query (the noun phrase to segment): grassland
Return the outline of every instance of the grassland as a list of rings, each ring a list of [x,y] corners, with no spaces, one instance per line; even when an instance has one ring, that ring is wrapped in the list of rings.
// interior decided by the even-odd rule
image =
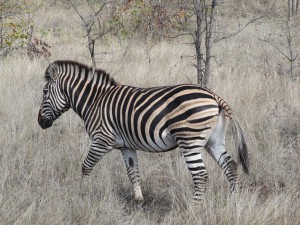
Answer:
[[[235,196],[229,197],[227,193],[227,182],[222,172],[204,151],[204,159],[210,177],[206,197],[198,207],[191,205],[192,193],[192,180],[183,159],[177,151],[161,154],[138,153],[140,164],[142,184],[145,200],[142,204],[135,203],[120,152],[114,150],[96,165],[92,173],[92,183],[88,191],[82,192],[80,185],[81,181],[81,163],[86,155],[90,141],[85,132],[82,122],[72,110],[64,114],[50,130],[41,130],[37,122],[37,115],[41,99],[44,82],[43,73],[50,60],[63,59],[70,59],[88,63],[86,44],[78,17],[69,8],[44,6],[37,11],[34,17],[37,29],[53,29],[44,37],[51,46],[51,59],[38,58],[31,61],[23,54],[13,54],[0,61],[0,199],[0,224],[148,224],[212,224],[279,224],[300,225],[300,175],[299,171],[300,159],[300,89],[299,80],[293,80],[278,73],[277,65],[285,61],[270,48],[264,48],[253,34],[267,33],[279,29],[272,23],[255,24],[237,36],[215,45],[215,53],[218,57],[212,68],[211,88],[228,102],[238,115],[248,139],[251,168],[251,173],[247,176],[240,171],[240,190]],[[146,56],[143,44],[128,42],[127,52],[112,38],[99,46],[104,53],[98,57],[98,66],[107,71],[118,81],[124,84],[147,87],[152,86],[195,82],[196,71],[192,65],[193,61],[192,57],[181,57],[194,54],[192,46],[182,44],[180,40],[165,41],[154,46],[149,53],[151,60]],[[229,133],[227,145],[228,151],[236,158]],[[266,55],[271,57],[266,65]],[[232,26],[236,26],[237,20]]]

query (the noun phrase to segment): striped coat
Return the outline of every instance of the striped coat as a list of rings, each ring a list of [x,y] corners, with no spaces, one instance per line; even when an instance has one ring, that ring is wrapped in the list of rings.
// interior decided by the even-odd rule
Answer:
[[[71,108],[83,119],[87,131],[92,141],[90,148],[82,167],[83,175],[88,176],[96,163],[107,153],[113,149],[119,149],[122,153],[129,177],[133,185],[136,200],[144,200],[141,189],[136,149],[151,152],[165,152],[179,147],[185,159],[192,176],[194,184],[194,201],[200,200],[204,192],[208,176],[201,155],[202,149],[206,149],[224,171],[229,181],[231,191],[236,190],[237,180],[237,167],[235,162],[225,150],[225,133],[226,117],[231,121],[233,133],[235,137],[237,151],[244,170],[247,174],[249,166],[247,148],[243,132],[235,118],[228,104],[210,90],[192,84],[147,88],[142,88],[120,85],[103,70],[95,70],[77,62],[69,61],[56,61],[50,64],[45,72],[46,84],[44,88],[44,95],[38,117],[39,123],[43,129],[51,127],[54,121],[64,112]]]

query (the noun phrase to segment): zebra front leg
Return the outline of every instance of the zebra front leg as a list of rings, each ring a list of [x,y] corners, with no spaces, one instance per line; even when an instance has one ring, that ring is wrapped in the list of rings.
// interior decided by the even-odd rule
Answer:
[[[80,187],[81,192],[82,196],[86,196],[85,195],[90,193],[92,181],[90,177],[91,172],[96,163],[103,158],[104,155],[111,151],[111,149],[107,145],[102,143],[99,139],[95,139],[92,144],[91,143],[90,149],[82,165],[82,181]]]
[[[104,155],[111,151],[112,148],[111,148],[99,141],[93,141],[93,143],[92,143],[89,151],[82,165],[82,174],[83,178],[85,177],[89,177],[92,170],[96,163],[100,160],[101,160]]]
[[[141,189],[140,183],[140,179],[138,165],[137,155],[136,150],[128,149],[123,149],[121,150],[126,167],[128,175],[129,178],[133,186],[134,190],[134,199],[137,201],[142,201],[144,200]]]
[[[194,192],[193,199],[195,204],[196,204],[202,199],[206,189],[206,186],[208,178],[208,174],[202,159],[201,154],[200,152],[196,151],[192,151],[185,150],[183,153],[187,166],[192,176],[194,184]]]

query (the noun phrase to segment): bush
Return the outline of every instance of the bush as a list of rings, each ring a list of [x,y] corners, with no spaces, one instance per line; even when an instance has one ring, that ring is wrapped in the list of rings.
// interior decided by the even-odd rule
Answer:
[[[32,11],[34,11],[35,5],[25,0],[21,1],[11,0],[6,0],[0,4],[0,57],[5,57],[11,52],[15,50],[23,51],[26,50],[28,56],[31,58],[35,56],[43,56],[47,57],[51,55],[49,51],[50,46],[43,41],[39,39],[35,38],[32,41],[33,30]]]

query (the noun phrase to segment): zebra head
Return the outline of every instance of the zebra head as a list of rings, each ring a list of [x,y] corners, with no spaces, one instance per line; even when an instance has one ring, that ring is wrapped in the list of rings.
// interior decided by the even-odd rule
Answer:
[[[38,115],[38,122],[42,129],[46,129],[52,126],[53,123],[59,116],[70,108],[66,95],[63,90],[61,86],[61,80],[59,76],[59,70],[58,66],[54,63],[50,63],[45,73],[46,84],[43,89],[43,99]]]

